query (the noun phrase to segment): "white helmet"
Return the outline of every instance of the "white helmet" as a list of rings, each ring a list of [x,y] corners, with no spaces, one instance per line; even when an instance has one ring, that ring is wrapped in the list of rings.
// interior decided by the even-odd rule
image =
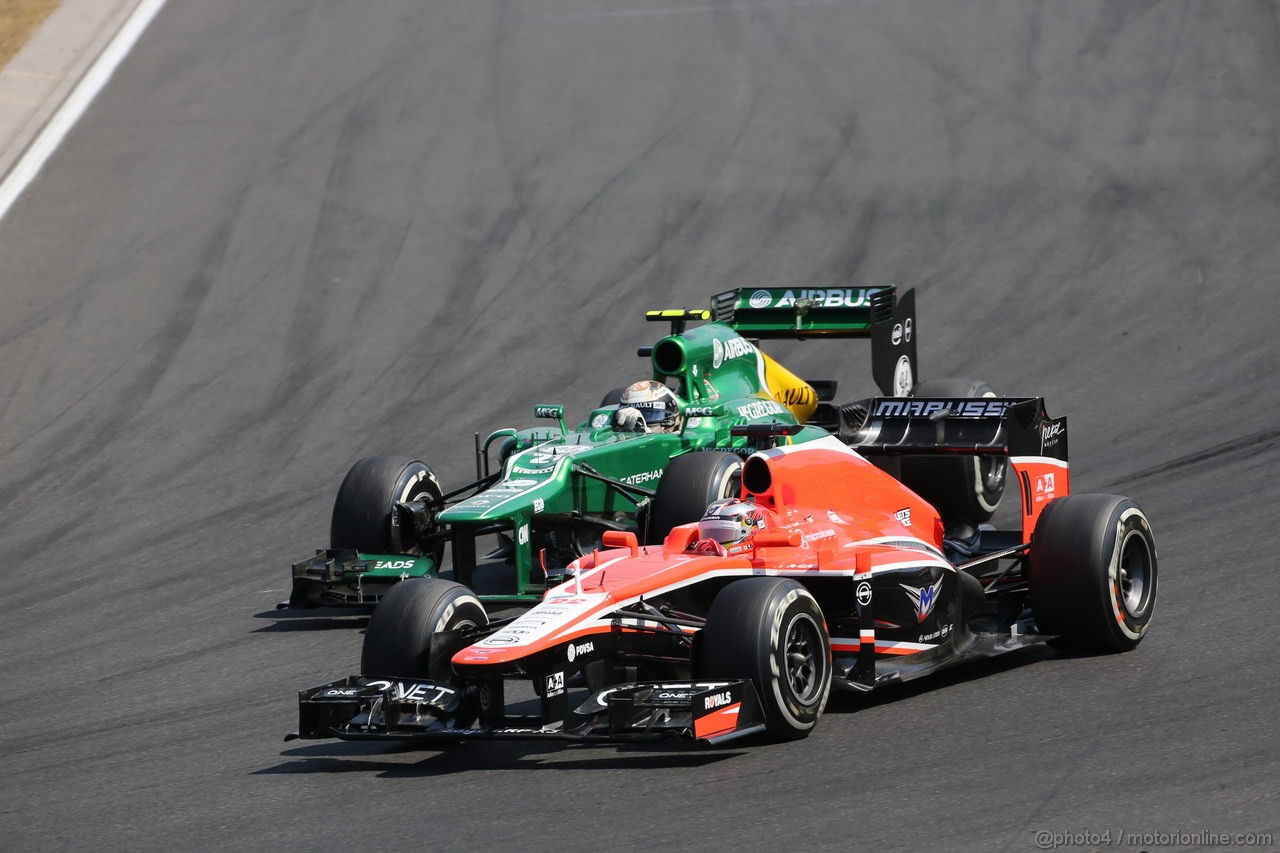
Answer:
[[[659,381],[643,380],[632,384],[624,390],[619,401],[619,415],[628,409],[638,412],[650,432],[677,432],[680,426],[679,402],[673,392]]]
[[[743,542],[754,533],[765,528],[766,520],[764,512],[752,502],[734,498],[726,498],[711,504],[698,524],[698,533],[701,538],[714,540],[722,545],[731,545]]]

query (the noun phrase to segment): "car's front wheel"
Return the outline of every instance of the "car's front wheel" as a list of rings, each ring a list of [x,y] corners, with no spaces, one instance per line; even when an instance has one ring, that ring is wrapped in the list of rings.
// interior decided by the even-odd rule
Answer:
[[[732,582],[715,597],[698,640],[695,677],[708,680],[741,679],[752,680],[762,702],[768,733],[778,738],[795,739],[807,736],[816,724],[827,703],[831,687],[832,669],[830,642],[820,606],[805,587],[791,578],[751,578]]]
[[[333,508],[330,539],[332,549],[353,549],[368,553],[424,555],[433,557],[438,565],[442,558],[445,545],[443,540],[424,544],[423,535],[433,529],[433,514],[442,497],[442,490],[430,467],[421,461],[405,457],[384,455],[361,459],[351,468],[339,489]],[[398,503],[424,505],[414,523],[406,523],[406,516],[395,508]]]

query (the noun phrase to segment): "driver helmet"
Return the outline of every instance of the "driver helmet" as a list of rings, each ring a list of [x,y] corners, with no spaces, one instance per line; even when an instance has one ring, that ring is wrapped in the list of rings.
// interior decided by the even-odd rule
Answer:
[[[725,546],[741,543],[766,526],[766,520],[764,512],[752,502],[734,498],[719,500],[709,506],[698,524],[698,533],[700,538],[713,540]]]
[[[638,412],[643,419],[647,431],[669,433],[678,431],[680,427],[679,403],[674,393],[662,383],[651,380],[644,380],[632,384],[624,390],[619,401],[619,413],[629,409]]]

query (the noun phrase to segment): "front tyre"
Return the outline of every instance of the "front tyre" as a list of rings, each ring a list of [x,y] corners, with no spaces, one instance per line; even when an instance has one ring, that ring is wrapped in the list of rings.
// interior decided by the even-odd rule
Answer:
[[[459,636],[464,630],[482,628],[488,625],[488,616],[482,604],[468,588],[456,583],[436,578],[417,578],[403,581],[393,586],[381,600],[371,616],[363,643],[361,669],[362,675],[424,679],[446,684],[453,679],[451,657],[464,646]]]
[[[662,475],[647,515],[648,527],[646,539],[647,544],[660,544],[674,526],[699,520],[710,504],[723,498],[736,497],[740,488],[742,460],[734,454],[720,451],[692,452],[672,459]]]
[[[832,674],[830,642],[821,608],[806,588],[794,580],[782,578],[750,578],[731,583],[720,592],[712,603],[705,626],[699,634],[695,677],[702,680],[747,679],[752,680],[763,704],[768,734],[781,739],[805,738],[816,724],[829,698]]]
[[[1151,621],[1156,601],[1158,572],[1155,543],[1148,519],[1135,501],[1116,495],[1086,494],[1057,498],[1043,509],[1032,538],[1029,578],[1031,608],[1040,632],[1062,636],[1054,645],[1100,652],[1128,651],[1139,645]]]
[[[426,523],[407,526],[396,508],[397,503],[421,503],[431,507],[438,506],[442,498],[442,490],[432,470],[423,462],[405,457],[384,455],[361,459],[350,470],[340,487],[333,507],[330,540],[333,549],[352,549],[367,553],[424,555],[433,557],[439,566],[445,546],[443,541],[425,545],[421,542],[422,534],[431,530],[433,509],[428,509]]]

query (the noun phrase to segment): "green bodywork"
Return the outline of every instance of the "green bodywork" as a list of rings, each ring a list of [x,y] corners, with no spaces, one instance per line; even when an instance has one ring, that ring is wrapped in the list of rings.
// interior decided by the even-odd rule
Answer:
[[[433,518],[437,539],[448,530],[456,580],[473,588],[477,537],[497,533],[500,548],[488,557],[504,559],[514,566],[514,584],[503,592],[479,596],[489,602],[529,603],[540,599],[548,584],[542,569],[555,570],[594,547],[605,530],[635,531],[646,541],[645,510],[671,458],[701,450],[730,450],[745,456],[754,451],[747,438],[730,434],[732,427],[756,423],[798,423],[791,410],[772,395],[766,380],[767,360],[744,334],[754,338],[827,336],[867,337],[877,316],[893,309],[893,288],[806,289],[802,288],[745,288],[716,296],[709,311],[650,311],[647,319],[672,323],[672,332],[651,347],[652,378],[671,386],[681,401],[683,422],[679,433],[620,433],[610,427],[616,405],[597,408],[572,429],[566,424],[560,404],[535,406],[535,416],[555,423],[529,429],[496,431],[477,444],[477,493],[447,502]],[[328,576],[372,590],[407,577],[435,576],[440,568],[432,556],[317,553],[316,558],[295,565],[295,579],[305,566],[314,576],[322,567]],[[799,443],[830,435],[823,427],[807,425],[786,442]],[[705,320],[717,319],[686,329],[688,320]]]

